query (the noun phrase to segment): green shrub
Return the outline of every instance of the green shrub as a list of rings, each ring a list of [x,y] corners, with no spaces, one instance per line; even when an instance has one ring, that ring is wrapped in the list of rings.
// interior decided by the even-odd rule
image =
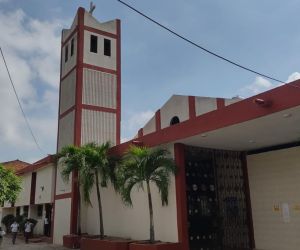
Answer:
[[[11,214],[7,214],[9,215],[4,216],[1,221],[5,226],[6,227],[6,231],[9,232],[10,232],[10,225],[14,222],[15,218],[15,216]]]

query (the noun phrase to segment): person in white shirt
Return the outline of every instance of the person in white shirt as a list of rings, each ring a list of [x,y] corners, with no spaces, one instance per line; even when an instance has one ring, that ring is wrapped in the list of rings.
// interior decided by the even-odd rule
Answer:
[[[18,231],[19,231],[19,224],[15,221],[11,224],[10,229],[11,227],[12,237],[12,243],[15,244],[16,239]]]
[[[26,244],[28,244],[28,240],[32,231],[32,228],[33,224],[29,222],[31,221],[27,220],[24,227],[25,235],[25,240]]]

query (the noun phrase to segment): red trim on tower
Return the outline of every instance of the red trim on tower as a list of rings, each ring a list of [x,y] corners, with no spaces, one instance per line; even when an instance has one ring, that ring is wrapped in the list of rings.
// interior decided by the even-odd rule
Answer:
[[[66,193],[55,195],[55,200],[65,199],[70,198],[72,198],[72,192],[68,192],[70,193]]]
[[[220,109],[225,107],[225,100],[222,98],[216,98],[217,104],[217,109]]]
[[[65,75],[61,77],[61,82],[65,80],[73,71],[74,70],[76,69],[77,65],[76,65],[70,69]]]
[[[120,144],[121,130],[121,21],[118,19],[116,20],[117,24],[117,37],[116,44],[117,48],[116,49],[117,63],[116,67],[117,71],[117,107],[116,126],[116,143],[117,145]]]
[[[72,107],[63,112],[60,116],[59,114],[59,119],[61,119],[70,113],[75,110],[75,106],[72,106]]]
[[[59,99],[58,114],[58,121],[57,132],[58,130],[57,135],[57,147],[56,152],[58,153],[59,136],[59,125],[60,121],[59,117],[60,113],[61,99],[61,82],[60,80],[59,92]],[[60,68],[60,78],[61,80],[62,74],[62,52],[63,54],[62,49],[62,33],[61,35],[61,53]]]
[[[115,39],[118,39],[118,33],[117,35],[112,33],[96,29],[91,27],[85,26],[84,25],[84,30],[90,31],[90,32],[94,33],[108,37]]]
[[[83,74],[83,60],[84,38],[84,19],[85,9],[81,7],[78,10],[78,23],[77,46],[77,62],[76,81],[76,85],[75,108],[75,115],[74,138],[74,145],[80,146],[81,142],[81,117],[82,111],[81,107],[82,99]],[[70,230],[70,234],[77,234],[78,216],[78,201],[79,197],[78,172],[74,171],[72,175],[72,197],[71,201]]]
[[[156,110],[155,117],[155,123],[156,131],[162,130],[161,129],[161,114],[159,109],[157,112]]]
[[[184,144],[176,143],[174,145],[174,150],[175,162],[177,167],[177,171],[178,171],[175,178],[176,194],[177,217],[178,240],[182,245],[182,250],[189,250],[188,231],[187,206],[186,192],[185,161],[185,148]]]
[[[69,36],[63,41],[62,42],[62,47],[66,45],[69,41],[70,39],[71,41],[71,39],[78,30],[78,26],[76,26]]]
[[[89,64],[85,63],[83,63],[83,67],[88,69],[100,71],[107,73],[113,74],[117,74],[117,71],[115,70],[105,68]]]
[[[189,119],[195,118],[196,116],[195,100],[195,96],[188,96],[189,112]]]
[[[113,113],[117,113],[117,110],[112,108],[102,107],[92,105],[82,104],[82,109],[97,111],[104,112]]]

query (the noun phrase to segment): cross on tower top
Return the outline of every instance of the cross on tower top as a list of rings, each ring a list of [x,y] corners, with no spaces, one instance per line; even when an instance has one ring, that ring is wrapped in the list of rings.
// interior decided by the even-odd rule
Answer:
[[[95,6],[91,0],[90,4],[90,8],[89,13],[92,14],[93,14],[94,9],[95,11],[96,6],[96,4]]]

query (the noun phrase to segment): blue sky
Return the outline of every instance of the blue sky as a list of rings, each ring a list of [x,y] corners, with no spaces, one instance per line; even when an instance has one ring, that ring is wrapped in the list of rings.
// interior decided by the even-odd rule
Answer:
[[[60,33],[62,28],[68,28],[79,6],[89,8],[89,1],[69,0],[53,0],[49,1],[33,0],[0,0],[0,45],[5,53],[8,65],[26,113],[39,143],[43,150],[42,154],[36,147],[26,127],[14,96],[2,60],[0,64],[0,162],[18,159],[32,162],[48,154],[55,153],[56,145],[60,48]],[[164,31],[114,0],[93,0],[97,7],[93,14],[98,20],[103,21],[118,18],[122,20],[122,134],[123,140],[133,137],[137,131],[172,94],[220,97],[230,98],[238,95],[246,97],[277,86],[278,84],[234,67],[207,54]],[[299,1],[294,0],[284,1],[267,0],[263,1],[209,0],[186,1],[174,0],[125,0],[130,4],[174,30],[205,47],[237,62],[285,81],[296,79],[300,77],[300,62]]]

